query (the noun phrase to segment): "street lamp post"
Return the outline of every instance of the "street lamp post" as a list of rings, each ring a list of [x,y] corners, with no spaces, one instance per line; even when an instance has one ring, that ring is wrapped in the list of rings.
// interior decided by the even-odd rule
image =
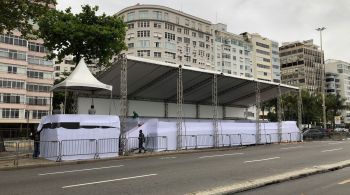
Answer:
[[[322,103],[323,121],[323,126],[325,130],[326,128],[326,114],[325,97],[325,68],[324,59],[324,55],[322,47],[322,31],[326,29],[325,27],[320,27],[316,29],[316,30],[320,32],[320,41],[321,57],[321,68],[322,66],[321,73],[321,85]]]

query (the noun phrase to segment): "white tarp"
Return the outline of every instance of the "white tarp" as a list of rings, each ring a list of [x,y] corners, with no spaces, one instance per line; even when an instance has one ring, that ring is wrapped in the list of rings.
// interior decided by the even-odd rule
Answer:
[[[218,137],[220,146],[239,145],[249,145],[257,143],[255,135],[256,131],[256,122],[239,122],[232,120],[222,120],[224,121],[219,121],[218,128],[220,136]],[[182,139],[182,146],[185,148],[193,148],[197,146],[198,148],[213,147],[213,125],[212,120],[198,119],[186,119],[183,125],[183,135],[188,135]],[[177,130],[176,125],[176,119],[146,119],[143,125],[129,130],[127,134],[127,138],[138,137],[139,130],[143,130],[145,136],[153,137],[154,136],[167,136],[167,150],[176,150],[176,135]],[[277,123],[260,123],[261,135],[261,143],[272,143],[278,141],[278,130]],[[295,121],[284,121],[282,124],[282,141],[300,141],[300,136],[298,128]]]
[[[61,151],[62,160],[90,159],[96,157],[95,155],[97,150],[100,158],[118,156],[118,140],[120,133],[120,122],[118,116],[102,115],[89,115],[62,114],[58,115],[51,115],[43,117],[37,131],[42,130],[40,134],[40,139],[41,143],[40,152],[41,157],[42,157],[54,160],[60,150]],[[61,149],[56,144],[61,141]]]

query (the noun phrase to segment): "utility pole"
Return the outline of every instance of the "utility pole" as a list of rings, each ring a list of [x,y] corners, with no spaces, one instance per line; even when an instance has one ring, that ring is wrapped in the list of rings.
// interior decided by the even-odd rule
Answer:
[[[324,59],[324,55],[322,47],[322,31],[326,29],[325,27],[320,27],[316,29],[316,30],[320,32],[320,41],[321,57],[321,85],[322,103],[323,121],[323,128],[326,129],[326,114],[325,97],[325,68]]]

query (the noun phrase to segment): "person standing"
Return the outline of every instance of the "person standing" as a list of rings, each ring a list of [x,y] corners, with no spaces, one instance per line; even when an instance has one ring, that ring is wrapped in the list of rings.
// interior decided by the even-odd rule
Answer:
[[[96,109],[95,111],[94,105],[91,105],[91,107],[88,111],[88,114],[91,115],[95,115],[96,113]]]
[[[40,131],[38,131],[34,133],[33,137],[34,143],[34,147],[33,158],[38,158],[40,154]]]
[[[139,140],[139,152],[140,154],[143,148],[145,154],[146,150],[143,145],[143,144],[145,141],[145,137],[141,129],[139,132],[138,142]]]

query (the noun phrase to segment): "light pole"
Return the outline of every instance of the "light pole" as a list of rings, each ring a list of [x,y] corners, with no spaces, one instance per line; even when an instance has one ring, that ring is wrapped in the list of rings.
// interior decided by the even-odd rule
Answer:
[[[325,68],[324,59],[324,55],[322,47],[322,31],[326,29],[325,27],[320,27],[316,29],[316,30],[320,32],[320,41],[321,57],[321,85],[322,103],[323,121],[323,126],[325,130],[326,128],[326,114],[325,97]]]

